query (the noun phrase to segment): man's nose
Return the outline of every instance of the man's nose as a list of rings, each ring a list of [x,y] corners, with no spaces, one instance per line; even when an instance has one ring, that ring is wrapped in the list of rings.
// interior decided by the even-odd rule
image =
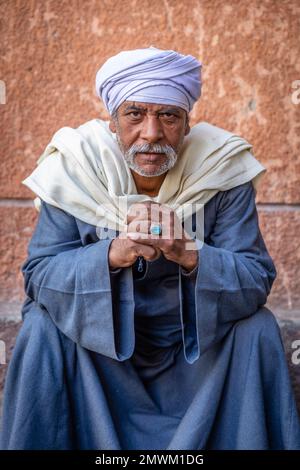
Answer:
[[[158,117],[152,116],[147,116],[144,120],[142,128],[140,135],[140,137],[149,143],[155,143],[162,139],[163,137],[163,132],[161,123]]]

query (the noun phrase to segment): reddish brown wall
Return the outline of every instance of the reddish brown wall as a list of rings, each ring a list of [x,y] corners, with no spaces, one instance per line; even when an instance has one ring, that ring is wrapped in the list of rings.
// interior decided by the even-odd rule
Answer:
[[[6,104],[0,104],[1,134],[0,185],[1,237],[0,291],[2,300],[23,298],[20,265],[26,256],[26,248],[36,216],[35,211],[27,203],[34,195],[21,184],[21,180],[31,172],[38,157],[55,131],[64,125],[75,126],[98,116],[105,117],[104,109],[94,92],[94,79],[96,71],[105,59],[121,50],[152,45],[162,48],[171,48],[194,55],[203,62],[203,94],[193,113],[193,122],[204,120],[238,133],[253,143],[256,156],[269,169],[258,194],[261,226],[266,242],[277,266],[278,276],[270,299],[273,305],[286,310],[297,310],[300,306],[299,246],[298,241],[300,230],[300,158],[300,105],[292,102],[292,83],[300,78],[300,0],[235,0],[231,1],[211,0],[91,0],[87,1],[45,0],[0,1],[1,53],[0,79],[6,84]]]

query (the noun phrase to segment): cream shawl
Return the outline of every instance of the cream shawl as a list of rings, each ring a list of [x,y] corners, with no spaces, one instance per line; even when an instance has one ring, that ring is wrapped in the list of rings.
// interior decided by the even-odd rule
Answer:
[[[22,183],[36,193],[35,206],[39,209],[40,199],[69,213],[79,219],[92,225],[121,230],[126,229],[126,213],[131,204],[150,200],[167,205],[174,209],[182,220],[182,206],[189,203],[206,204],[217,192],[227,190],[252,180],[256,190],[260,178],[266,170],[256,159],[251,152],[252,147],[246,140],[223,129],[212,125],[206,122],[202,122],[194,126],[184,140],[183,146],[175,166],[167,174],[157,196],[153,197],[137,193],[135,182],[117,143],[115,135],[109,130],[108,122],[97,119],[93,119],[76,128],[64,127],[57,131],[37,162],[38,166]]]

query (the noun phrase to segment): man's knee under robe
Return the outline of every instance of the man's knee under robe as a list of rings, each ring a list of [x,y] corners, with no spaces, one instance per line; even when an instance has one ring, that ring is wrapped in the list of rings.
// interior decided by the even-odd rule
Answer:
[[[22,267],[27,297],[22,310],[23,324],[19,333],[6,379],[0,445],[5,449],[300,449],[299,423],[278,326],[272,313],[264,306],[276,275],[275,268],[266,248],[259,229],[253,185],[249,182],[227,191],[219,192],[205,205],[204,244],[199,250],[199,267],[190,274],[185,273],[180,266],[161,257],[156,261],[144,263],[144,272],[140,273],[136,265],[110,272],[108,261],[109,240],[99,240],[94,226],[85,223],[43,201],[37,225],[29,246],[28,258]]]

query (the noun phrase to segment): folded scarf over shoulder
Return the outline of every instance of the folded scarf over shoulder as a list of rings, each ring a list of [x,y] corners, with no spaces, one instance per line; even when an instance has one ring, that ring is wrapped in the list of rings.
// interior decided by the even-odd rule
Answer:
[[[256,190],[260,179],[266,170],[251,152],[252,145],[242,138],[225,130],[205,122],[195,125],[185,139],[176,164],[167,174],[157,196],[153,197],[143,194],[138,194],[134,179],[117,143],[116,136],[109,130],[108,122],[97,119],[93,119],[76,128],[64,127],[57,131],[38,160],[36,169],[22,182],[38,196],[35,200],[36,209],[39,209],[40,199],[67,212],[77,218],[92,225],[120,231],[126,230],[126,212],[132,204],[151,200],[158,203],[167,205],[175,211],[181,220],[185,219],[183,206],[193,203],[203,207],[217,192],[227,190],[252,180]]]

